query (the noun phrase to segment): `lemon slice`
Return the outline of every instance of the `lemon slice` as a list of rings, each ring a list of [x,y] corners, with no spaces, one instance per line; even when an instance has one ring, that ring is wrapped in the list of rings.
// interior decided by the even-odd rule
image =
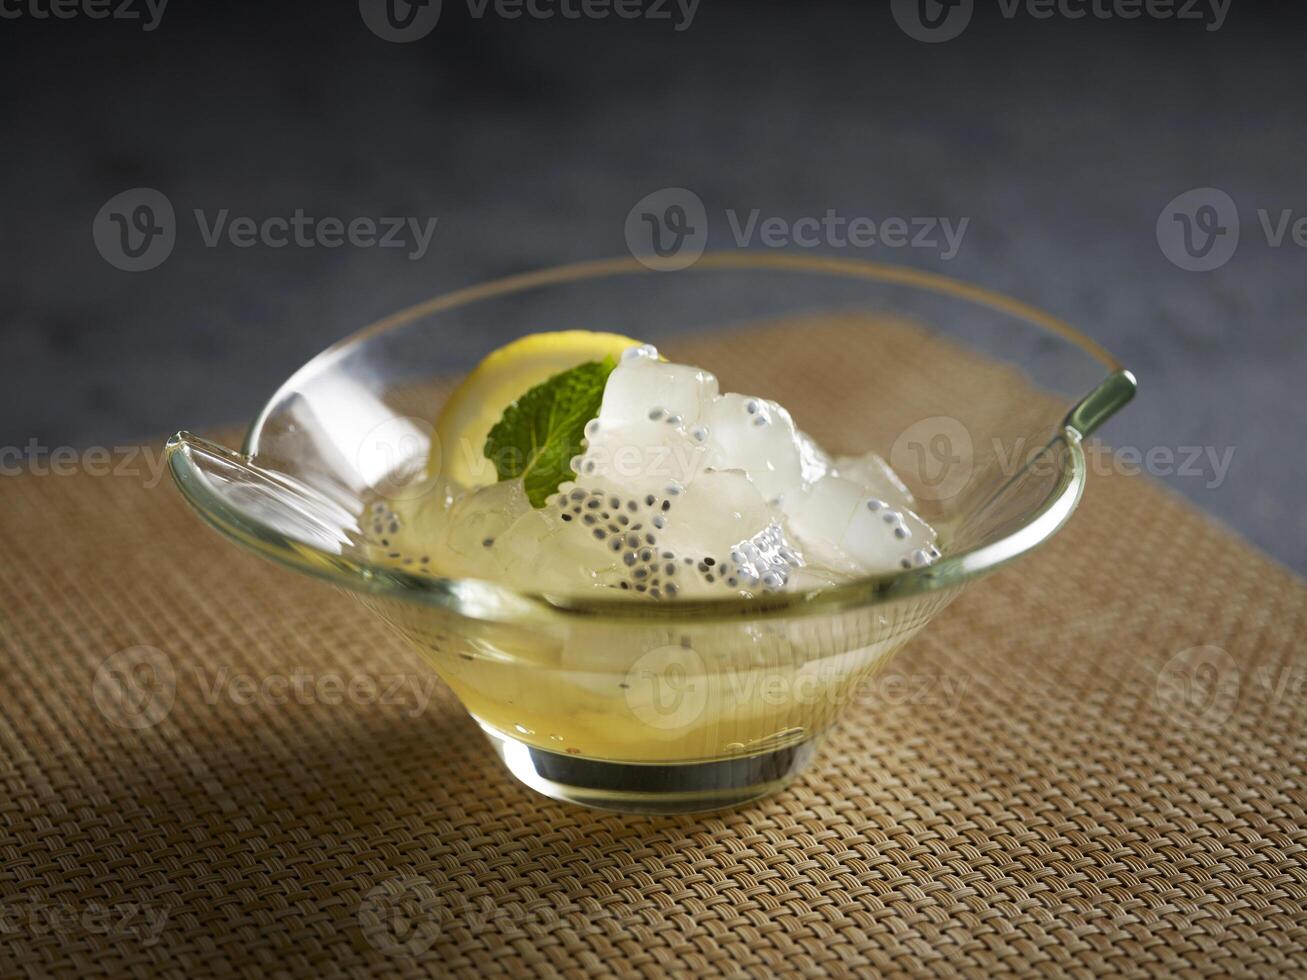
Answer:
[[[585,362],[602,360],[610,355],[616,358],[625,350],[642,342],[614,333],[574,330],[527,335],[492,352],[472,371],[447,400],[436,422],[436,436],[428,462],[428,475],[466,487],[494,484],[499,477],[492,462],[483,455],[488,434],[509,406],[535,386],[562,372]]]

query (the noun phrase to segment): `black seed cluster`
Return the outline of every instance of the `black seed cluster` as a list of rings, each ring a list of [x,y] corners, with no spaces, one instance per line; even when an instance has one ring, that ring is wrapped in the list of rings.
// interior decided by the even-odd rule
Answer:
[[[373,544],[384,548],[386,559],[403,566],[416,566],[417,570],[425,573],[430,571],[430,556],[409,554],[398,548],[397,537],[403,526],[402,518],[383,502],[374,502],[366,513],[364,521],[367,539]]]
[[[740,543],[728,557],[682,554],[661,546],[659,532],[666,528],[676,492],[664,497],[653,494],[628,499],[604,490],[576,486],[559,493],[552,501],[563,522],[578,522],[588,528],[595,542],[620,555],[624,575],[616,588],[658,599],[678,597],[686,576],[723,589],[736,590],[742,585],[762,593],[782,589],[788,579],[788,569],[800,563],[796,554],[786,547],[779,528],[773,526],[753,541]]]

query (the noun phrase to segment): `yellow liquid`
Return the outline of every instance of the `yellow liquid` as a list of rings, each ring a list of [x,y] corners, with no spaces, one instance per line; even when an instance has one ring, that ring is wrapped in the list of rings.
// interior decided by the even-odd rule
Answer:
[[[691,625],[671,631],[654,625],[541,622],[538,627],[494,624],[436,608],[392,600],[369,600],[373,607],[423,654],[475,718],[509,737],[548,750],[600,760],[630,762],[686,762],[721,759],[773,750],[824,732],[845,709],[859,702],[861,686],[916,632],[945,599],[913,600],[910,615],[889,617],[863,611],[809,620]]]
[[[422,653],[477,720],[511,738],[550,751],[602,761],[653,763],[711,761],[772,751],[820,734],[860,696],[859,689],[949,598],[944,594],[867,609],[789,619],[667,623],[661,619],[609,621],[539,611],[526,621],[494,622],[498,609],[488,608],[464,615],[451,609],[395,600],[365,600]],[[421,497],[406,504],[371,506],[365,515],[369,557],[406,569],[466,576],[466,564],[477,560],[479,528],[460,527],[472,559],[446,550],[448,528],[435,526],[444,510]]]

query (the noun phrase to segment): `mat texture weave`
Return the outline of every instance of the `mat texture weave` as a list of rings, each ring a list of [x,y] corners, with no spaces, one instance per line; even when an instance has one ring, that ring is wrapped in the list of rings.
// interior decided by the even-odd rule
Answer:
[[[144,456],[131,474],[3,477],[0,493],[0,976],[411,975],[666,976],[1067,974],[1265,976],[1307,971],[1307,799],[1303,769],[1307,684],[1307,587],[1142,478],[1093,475],[1079,513],[1049,546],[965,591],[859,700],[810,771],[786,792],[754,806],[709,816],[650,818],[604,815],[537,797],[507,776],[480,733],[424,663],[334,589],[259,561],[202,526],[166,479],[154,485]],[[116,697],[126,676],[141,678],[138,703]]]

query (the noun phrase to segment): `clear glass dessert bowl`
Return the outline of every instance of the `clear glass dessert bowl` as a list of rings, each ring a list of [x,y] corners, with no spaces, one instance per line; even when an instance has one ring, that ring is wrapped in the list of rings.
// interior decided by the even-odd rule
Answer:
[[[182,431],[169,442],[170,469],[183,495],[205,521],[236,542],[287,567],[339,584],[422,653],[479,724],[510,771],[526,785],[558,800],[634,812],[695,811],[739,804],[779,789],[807,765],[823,737],[870,679],[969,582],[1045,542],[1073,513],[1085,484],[1083,440],[1133,396],[1136,382],[1110,355],[1077,331],[1030,306],[967,284],[902,267],[780,254],[707,254],[685,270],[629,259],[597,261],[521,275],[444,295],[388,317],[321,353],[290,377],[261,410],[238,453]],[[620,332],[718,374],[729,389],[777,399],[823,446],[843,453],[880,452],[909,486],[920,514],[938,530],[942,557],[932,564],[807,592],[660,601],[627,593],[525,591],[494,581],[446,577],[427,556],[386,551],[394,517],[434,491],[427,460],[460,447],[433,447],[436,418],[455,381],[487,353],[528,333],[576,329]]]

